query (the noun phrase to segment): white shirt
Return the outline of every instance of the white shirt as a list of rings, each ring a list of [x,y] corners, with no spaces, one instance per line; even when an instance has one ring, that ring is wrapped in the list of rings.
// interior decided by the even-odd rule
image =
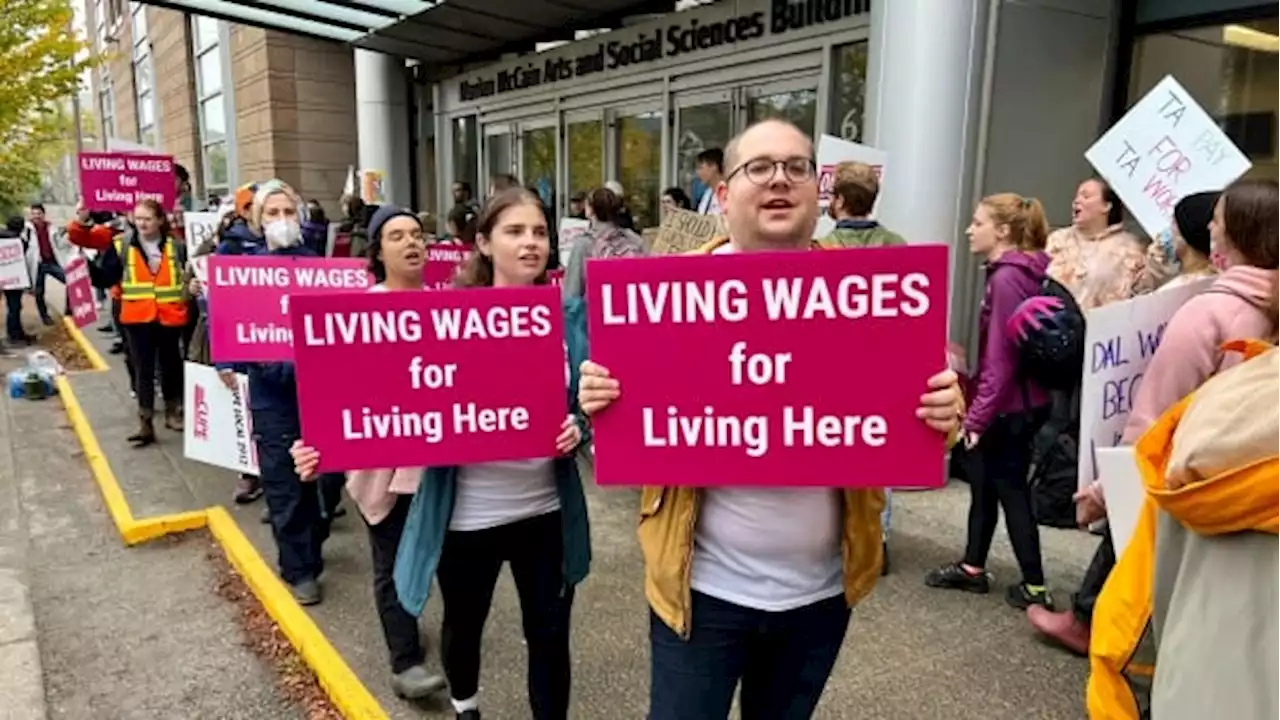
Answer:
[[[722,209],[716,195],[714,187],[708,187],[702,196],[699,202],[698,212],[701,214],[722,215]]]
[[[824,488],[719,488],[706,489],[695,531],[691,585],[694,590],[740,606],[772,612],[796,609],[843,593],[843,566],[841,548],[841,510],[839,490]],[[729,243],[716,250],[717,254],[734,252]]]

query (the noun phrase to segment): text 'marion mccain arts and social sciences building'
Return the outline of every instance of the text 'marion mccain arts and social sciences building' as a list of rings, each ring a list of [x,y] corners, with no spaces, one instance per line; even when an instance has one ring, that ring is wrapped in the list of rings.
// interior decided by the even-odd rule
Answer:
[[[873,145],[889,155],[879,217],[907,237],[958,243],[975,198],[1004,189],[1042,198],[1055,225],[1066,224],[1075,184],[1092,172],[1083,154],[1101,132],[1161,79],[1172,73],[1250,158],[1254,175],[1276,176],[1277,4],[1247,0],[727,0],[710,3],[664,0],[372,0],[301,3],[268,0],[167,0],[150,5],[353,45],[358,166],[384,172],[387,198],[445,215],[453,180],[467,180],[482,196],[493,173],[512,173],[563,214],[570,195],[618,179],[639,225],[656,224],[660,190],[671,185],[695,191],[694,157],[762,117],[785,117],[815,136],[827,133]],[[963,328],[978,287],[965,253],[956,253],[956,324]]]

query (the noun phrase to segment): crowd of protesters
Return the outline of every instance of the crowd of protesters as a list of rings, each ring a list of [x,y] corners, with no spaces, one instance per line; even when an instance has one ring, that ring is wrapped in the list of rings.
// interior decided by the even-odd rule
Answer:
[[[1149,241],[1125,230],[1122,201],[1104,180],[1087,178],[1075,192],[1071,226],[1050,232],[1041,200],[1005,191],[978,201],[966,234],[985,274],[974,369],[964,381],[939,351],[937,374],[919,379],[921,420],[967,460],[970,506],[962,554],[922,578],[929,587],[987,594],[994,583],[986,565],[1001,511],[1021,576],[1004,594],[1038,632],[1091,660],[1088,710],[1091,718],[1275,717],[1277,713],[1276,350],[1237,342],[1276,340],[1277,192],[1275,181],[1247,180],[1179,201],[1168,237]],[[589,223],[568,252],[563,284],[566,336],[565,374],[531,381],[563,383],[570,401],[554,457],[450,467],[394,467],[336,475],[317,472],[321,455],[302,438],[295,375],[289,362],[217,365],[229,387],[246,374],[261,476],[238,478],[233,499],[244,504],[265,496],[281,577],[303,606],[322,602],[323,548],[344,487],[368,528],[374,605],[387,644],[392,688],[403,698],[447,692],[459,719],[480,718],[481,639],[501,567],[509,563],[518,594],[528,657],[529,716],[540,719],[571,715],[571,619],[575,589],[588,575],[592,555],[587,507],[575,454],[589,436],[589,418],[608,411],[622,386],[591,358],[585,323],[586,266],[594,259],[647,256],[620,183],[612,181],[568,199],[568,217]],[[650,719],[721,720],[737,696],[746,718],[808,718],[814,713],[845,639],[851,612],[889,568],[889,492],[863,489],[699,488],[695,478],[676,487],[644,487],[640,497],[638,534],[649,610]],[[1081,312],[1203,278],[1212,285],[1180,308],[1168,326],[1137,393],[1121,443],[1137,446],[1149,499],[1134,540],[1119,558],[1107,532],[1070,606],[1058,607],[1048,590],[1030,473],[1039,462],[1038,439],[1078,423],[1079,390],[1027,377],[1019,369],[1019,318],[1050,283],[1065,289],[1066,309]],[[661,208],[721,215],[726,234],[695,251],[702,254],[897,247],[908,241],[872,217],[880,186],[874,167],[843,162],[833,172],[830,235],[813,239],[820,211],[812,140],[791,124],[771,119],[696,157],[699,197],[668,187]],[[95,251],[91,280],[108,294],[137,403],[138,428],[128,439],[138,448],[155,443],[158,383],[165,429],[182,431],[183,359],[211,365],[207,341],[211,309],[170,211],[144,200],[125,218],[101,218],[82,211],[66,230],[72,244]],[[468,182],[456,182],[439,237],[432,221],[405,208],[344,198],[337,231],[351,235],[351,255],[367,258],[378,292],[422,292],[428,243],[454,243],[470,251],[453,282],[460,289],[543,285],[559,263],[555,222],[547,201],[509,175],[498,175],[481,204]],[[240,187],[217,235],[193,254],[315,256],[327,253],[330,225],[321,207],[277,179]],[[29,221],[9,221],[7,232],[25,238],[42,320],[44,279],[64,280],[40,206],[32,206]],[[442,676],[430,671],[417,624],[435,581],[443,609]],[[1081,524],[1104,519],[1107,501],[1096,483],[1074,493]],[[10,342],[26,339],[8,293]]]

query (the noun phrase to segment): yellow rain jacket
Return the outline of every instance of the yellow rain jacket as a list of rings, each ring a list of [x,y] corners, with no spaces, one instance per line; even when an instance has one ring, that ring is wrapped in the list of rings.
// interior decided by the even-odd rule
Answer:
[[[1093,615],[1087,702],[1090,720],[1202,720],[1210,717],[1237,720],[1273,720],[1278,717],[1277,686],[1280,622],[1276,587],[1280,577],[1277,533],[1280,478],[1278,471],[1280,350],[1259,342],[1234,342],[1224,348],[1242,352],[1250,359],[1212,378],[1160,417],[1136,444],[1136,454],[1147,497],[1134,534],[1104,586]]]
[[[638,537],[645,564],[645,588],[647,600],[655,614],[678,635],[687,638],[691,627],[691,578],[695,532],[700,512],[703,490],[695,487],[667,487],[649,486],[642,489]],[[885,504],[884,492],[879,489],[844,489],[840,491],[843,522],[841,538],[845,601],[851,607],[871,592],[879,578],[883,555],[880,517]],[[728,238],[717,238],[690,254],[709,254],[728,242]],[[959,433],[953,433],[948,439],[948,446],[953,446]],[[962,404],[957,407],[957,415],[963,415]],[[815,242],[814,249],[825,247]]]

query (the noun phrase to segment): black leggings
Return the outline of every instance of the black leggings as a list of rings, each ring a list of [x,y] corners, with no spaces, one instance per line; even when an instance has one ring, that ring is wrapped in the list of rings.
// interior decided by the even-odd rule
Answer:
[[[448,531],[437,572],[443,603],[442,658],[454,700],[467,700],[478,694],[482,635],[499,573],[504,562],[509,562],[520,601],[524,636],[527,643],[527,680],[531,716],[536,720],[563,720],[568,714],[571,677],[569,642],[573,589],[565,585],[562,566],[563,538],[559,511],[480,531]]]
[[[166,409],[176,409],[181,407],[184,388],[183,372],[184,368],[180,350],[182,327],[166,327],[157,321],[143,324],[123,324],[125,339],[129,345],[134,367],[134,386],[140,412],[149,416],[155,409],[155,382],[157,363],[160,371],[160,381]]]
[[[393,576],[396,555],[413,497],[409,495],[399,495],[389,515],[376,525],[367,524],[372,555],[375,602],[390,656],[392,672],[398,674],[424,662],[424,653],[419,634],[417,619],[400,604],[396,591]]]
[[[964,563],[979,569],[985,567],[999,517],[999,509],[1003,506],[1006,527],[1024,582],[1031,585],[1044,585],[1038,528],[1033,514],[1031,494],[1027,477],[1029,469],[1032,439],[1046,417],[1042,409],[1031,412],[998,416],[982,436],[975,452],[970,453],[972,463],[970,477],[971,502],[968,518],[968,534]]]

